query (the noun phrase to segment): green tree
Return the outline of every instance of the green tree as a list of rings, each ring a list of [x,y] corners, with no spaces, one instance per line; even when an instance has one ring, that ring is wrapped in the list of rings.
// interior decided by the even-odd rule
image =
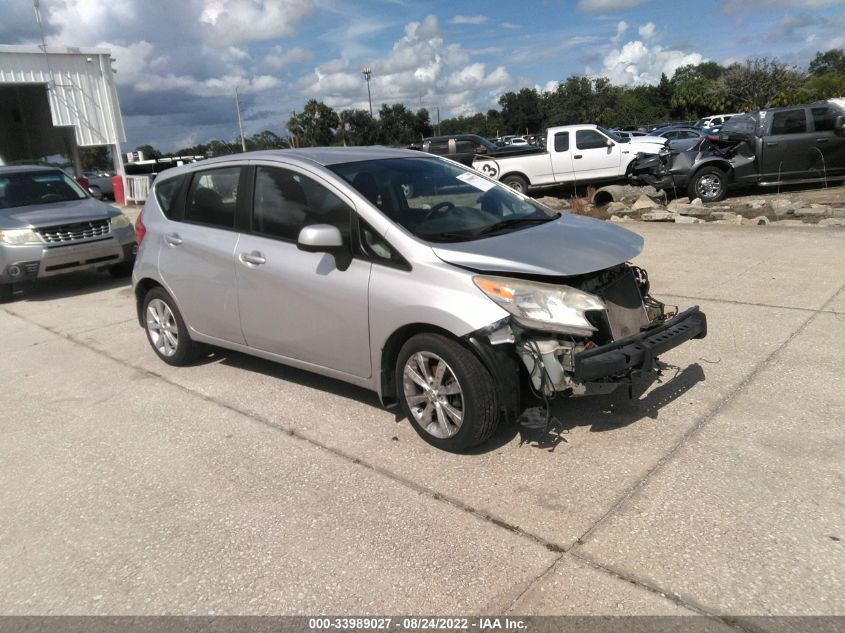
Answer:
[[[312,99],[305,104],[302,112],[291,117],[287,124],[287,129],[291,133],[293,144],[297,146],[331,146],[335,141],[336,131],[340,124],[338,115],[333,109],[322,102]]]
[[[809,74],[815,77],[825,75],[831,73],[840,74],[845,73],[845,52],[841,49],[832,49],[824,53],[818,52],[808,67]]]
[[[290,146],[287,140],[281,137],[269,130],[264,130],[245,139],[246,146],[248,151],[258,150],[285,149]]]
[[[799,98],[799,90],[805,82],[806,75],[793,66],[786,65],[773,58],[761,57],[746,60],[744,64],[736,63],[729,66],[719,81],[720,91],[728,103],[735,108],[747,110],[795,103]]]
[[[162,158],[163,154],[159,150],[152,146],[148,144],[137,146],[134,151],[139,152],[143,152],[144,157],[146,160]]]
[[[418,118],[416,114],[407,109],[402,103],[389,105],[384,103],[379,110],[378,133],[378,142],[385,145],[406,145],[420,139],[420,134],[425,135],[426,130],[430,131],[430,126],[427,122],[429,114],[425,110],[422,118]]]
[[[347,145],[358,146],[368,146],[378,143],[378,125],[375,119],[371,116],[367,110],[360,109],[344,110],[339,115],[340,125],[338,133],[341,138],[341,142]]]
[[[519,133],[524,134],[540,130],[544,127],[545,119],[543,103],[539,94],[535,89],[525,88],[517,92],[509,92],[502,95],[498,101],[502,108],[501,112],[502,134]]]
[[[113,163],[108,146],[93,146],[89,147],[80,147],[79,152],[80,160],[83,170],[88,171],[108,171],[113,169]]]

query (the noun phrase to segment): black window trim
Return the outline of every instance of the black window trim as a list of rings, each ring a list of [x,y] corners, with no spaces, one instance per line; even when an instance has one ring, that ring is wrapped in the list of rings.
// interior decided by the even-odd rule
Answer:
[[[381,258],[368,255],[364,249],[362,241],[362,235],[360,223],[364,221],[373,231],[377,231],[371,224],[361,217],[356,210],[353,214],[353,221],[351,226],[351,230],[353,237],[352,245],[353,247],[352,251],[353,258],[365,261],[390,268],[393,268],[409,272],[413,269],[410,263],[394,245],[388,240],[379,234],[379,236],[383,241],[387,243],[388,247],[399,256],[400,260],[398,261],[385,260]]]

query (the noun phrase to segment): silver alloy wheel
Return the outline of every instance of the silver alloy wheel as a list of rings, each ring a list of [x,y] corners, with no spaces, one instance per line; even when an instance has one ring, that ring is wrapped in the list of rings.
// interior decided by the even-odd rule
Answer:
[[[173,356],[176,352],[178,344],[178,326],[174,315],[167,303],[158,298],[154,298],[148,303],[146,317],[146,328],[150,339],[154,347],[162,356],[169,357]]]
[[[434,353],[422,351],[414,353],[406,362],[403,371],[403,390],[408,407],[419,426],[432,436],[443,439],[451,438],[459,431],[463,422],[464,408],[464,399],[462,389],[451,367],[440,357]]]
[[[720,195],[722,187],[721,179],[717,176],[713,174],[707,174],[699,178],[696,189],[702,199],[712,199],[717,197]]]

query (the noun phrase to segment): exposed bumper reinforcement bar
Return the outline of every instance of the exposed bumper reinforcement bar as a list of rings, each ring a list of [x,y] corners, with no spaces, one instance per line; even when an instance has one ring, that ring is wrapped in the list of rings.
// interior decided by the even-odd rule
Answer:
[[[590,382],[605,378],[621,375],[636,369],[651,368],[657,356],[693,338],[705,338],[707,331],[706,316],[697,305],[682,312],[670,320],[659,326],[614,342],[576,354],[574,358],[574,377],[577,382]]]

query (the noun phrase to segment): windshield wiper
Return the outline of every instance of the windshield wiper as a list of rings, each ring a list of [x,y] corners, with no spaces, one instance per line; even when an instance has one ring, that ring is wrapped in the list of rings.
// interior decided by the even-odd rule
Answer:
[[[510,218],[486,227],[474,233],[474,235],[487,235],[509,228],[513,228],[524,225],[532,224],[543,223],[558,219],[562,215],[558,212],[555,216],[547,217]]]

